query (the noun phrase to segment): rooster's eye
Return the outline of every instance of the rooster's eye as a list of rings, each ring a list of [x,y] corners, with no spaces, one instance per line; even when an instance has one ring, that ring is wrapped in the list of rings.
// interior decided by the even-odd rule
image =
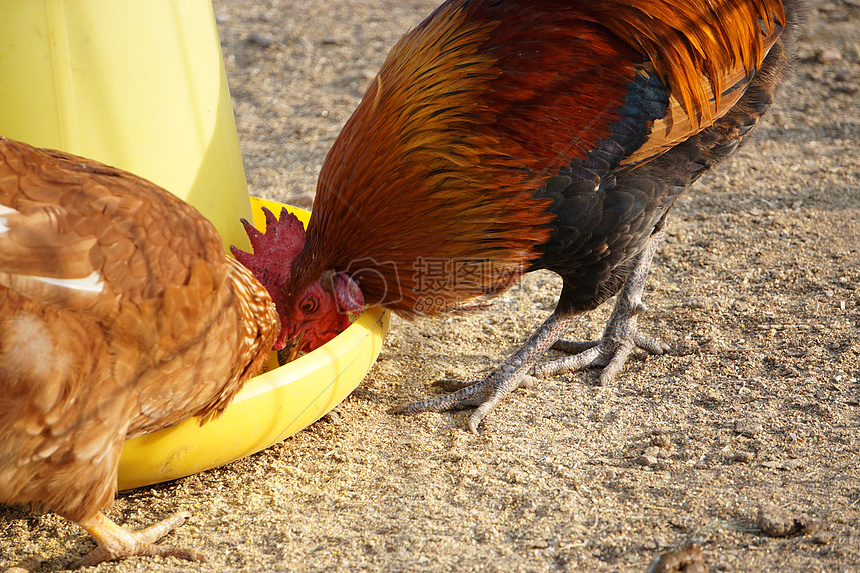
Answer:
[[[312,298],[308,298],[301,306],[301,310],[306,313],[312,312],[316,309],[317,305],[316,300]]]

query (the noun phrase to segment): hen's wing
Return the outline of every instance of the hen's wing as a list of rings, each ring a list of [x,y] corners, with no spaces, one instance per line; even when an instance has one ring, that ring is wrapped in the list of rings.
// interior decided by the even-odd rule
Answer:
[[[126,172],[58,151],[36,149],[23,143],[2,139],[0,145],[0,284],[38,301],[80,311],[108,324],[113,321],[118,306],[130,301],[144,300],[159,296],[171,285],[182,285],[187,282],[193,261],[202,260],[212,264],[215,282],[220,284],[226,272],[222,264],[225,258],[218,235],[214,228],[190,206],[150,182]]]

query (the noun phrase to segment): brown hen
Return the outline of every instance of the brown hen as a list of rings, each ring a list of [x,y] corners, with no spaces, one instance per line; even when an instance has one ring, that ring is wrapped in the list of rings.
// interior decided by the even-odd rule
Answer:
[[[133,555],[170,555],[190,559],[203,559],[195,550],[151,545],[154,541],[182,523],[188,514],[176,514],[145,530],[133,533],[111,521],[100,512],[114,497],[119,456],[124,439],[169,426],[193,416],[216,417],[263,362],[278,333],[278,319],[269,295],[245,268],[226,255],[216,229],[191,206],[144,179],[97,162],[0,138],[0,503],[40,503],[65,518],[77,522],[94,537],[99,546],[77,565],[89,565]]]

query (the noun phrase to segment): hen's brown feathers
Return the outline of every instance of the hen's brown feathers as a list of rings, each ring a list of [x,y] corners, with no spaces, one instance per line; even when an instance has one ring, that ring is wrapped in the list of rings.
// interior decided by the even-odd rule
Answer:
[[[277,334],[277,316],[268,294],[243,266],[226,257],[217,231],[195,209],[146,180],[89,160],[0,138],[0,435],[0,503],[41,502],[63,516],[78,521],[91,517],[113,497],[120,446],[127,437],[162,428],[196,415],[217,415],[261,364]]]

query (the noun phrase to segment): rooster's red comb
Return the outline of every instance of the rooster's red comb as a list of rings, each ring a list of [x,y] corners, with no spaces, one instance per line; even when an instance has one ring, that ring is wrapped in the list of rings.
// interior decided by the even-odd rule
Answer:
[[[279,285],[286,285],[289,281],[294,261],[305,245],[305,233],[303,225],[295,215],[282,208],[279,219],[268,208],[262,207],[266,222],[266,232],[261,232],[245,219],[240,219],[251,243],[253,253],[249,253],[232,246],[230,250],[238,261],[250,270],[267,289],[274,300]]]

